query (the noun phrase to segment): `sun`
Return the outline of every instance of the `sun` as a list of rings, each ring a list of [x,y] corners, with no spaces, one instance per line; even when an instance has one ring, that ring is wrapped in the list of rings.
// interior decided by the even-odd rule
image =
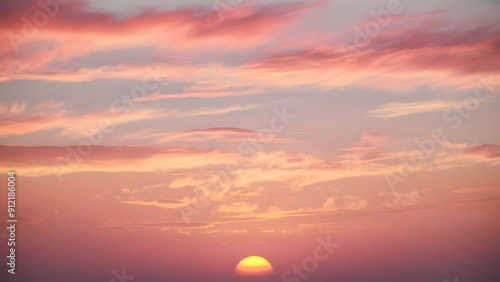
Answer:
[[[246,276],[257,276],[268,275],[274,273],[274,270],[270,263],[265,259],[259,256],[250,256],[241,260],[237,265],[234,270],[236,274]]]

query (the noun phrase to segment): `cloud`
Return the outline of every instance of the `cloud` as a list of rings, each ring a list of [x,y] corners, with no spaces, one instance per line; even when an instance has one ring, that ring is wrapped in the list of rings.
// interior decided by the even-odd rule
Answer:
[[[220,205],[217,211],[223,213],[228,213],[232,214],[231,217],[243,217],[252,216],[257,208],[257,205],[252,205],[248,203],[244,202],[235,202],[233,203]]]
[[[205,172],[198,172],[192,171],[188,173],[181,173],[175,174],[174,178],[171,182],[168,187],[174,189],[186,187],[191,186],[195,187],[200,188],[207,184],[216,180],[214,176],[209,173]]]
[[[404,193],[397,191],[392,191],[390,195],[392,196],[392,200],[388,202],[385,202],[385,206],[388,207],[404,207],[416,205],[423,202],[423,198],[420,192],[416,190],[411,191],[413,192],[408,193]]]
[[[215,127],[211,128],[199,129],[195,129],[184,131],[176,131],[150,135],[150,136],[159,137],[154,143],[165,143],[180,140],[188,142],[203,142],[211,140],[214,140],[226,142],[231,142],[246,141],[249,137],[256,136],[256,131],[252,130],[239,128],[229,127]]]
[[[85,137],[85,134],[92,136],[97,131],[103,128],[107,131],[117,125],[135,121],[162,118],[169,116],[169,112],[161,112],[155,109],[143,108],[132,111],[123,112],[113,109],[98,113],[77,114],[65,108],[64,102],[59,101],[50,100],[33,105],[22,111],[18,110],[0,118],[0,135],[20,135],[28,133],[53,129],[60,129],[64,135],[69,135],[73,137]]]
[[[257,90],[249,90],[245,91],[212,91],[194,92],[188,91],[181,93],[160,94],[159,92],[153,94],[144,98],[139,98],[134,101],[140,102],[145,101],[153,101],[163,99],[189,98],[213,98],[224,97],[239,96],[243,96],[256,95],[262,93],[261,91]]]
[[[418,71],[418,69],[435,70],[455,70],[459,73],[472,73],[495,72],[499,71],[484,53],[496,57],[497,43],[500,37],[500,31],[494,28],[495,23],[484,21],[476,24],[474,28],[457,28],[455,23],[449,20],[438,20],[431,17],[425,17],[425,21],[415,23],[411,22],[401,25],[394,25],[369,38],[367,45],[359,46],[353,42],[351,46],[341,46],[342,42],[338,42],[281,54],[257,60],[253,63],[255,67],[270,68],[279,71],[291,70],[332,69],[339,67],[347,68],[351,71],[375,67],[382,71],[393,70],[409,72]],[[348,29],[349,42],[356,34],[353,28]],[[445,31],[443,27],[455,27],[452,33]],[[348,57],[352,61],[347,61]]]
[[[0,103],[0,117],[4,117],[15,116],[22,114],[25,110],[26,103],[22,102],[20,103],[12,103],[9,105],[5,105],[7,104]]]
[[[52,47],[23,55],[30,57],[4,63],[6,67],[0,80],[25,79],[56,81],[87,81],[97,79],[136,79],[145,77],[145,68],[152,60],[158,62],[169,81],[195,83],[205,87],[186,89],[184,93],[156,93],[142,99],[149,100],[192,97],[201,98],[256,95],[267,89],[285,88],[311,84],[315,89],[326,90],[350,86],[361,88],[384,89],[407,92],[421,85],[447,89],[461,89],[474,86],[478,83],[472,74],[497,74],[499,70],[495,63],[500,59],[498,49],[500,34],[494,23],[486,19],[479,20],[469,27],[467,18],[457,28],[457,23],[447,18],[452,17],[445,12],[398,18],[396,23],[382,30],[365,46],[341,47],[342,42],[350,42],[355,35],[353,28],[360,23],[355,23],[338,36],[326,36],[330,42],[325,42],[325,31],[305,42],[296,42],[293,48],[277,45],[270,32],[300,19],[298,15],[303,11],[317,7],[320,3],[307,4],[303,2],[283,3],[262,6],[250,4],[239,6],[221,22],[211,22],[207,19],[216,15],[215,11],[201,7],[195,7],[159,12],[148,12],[125,19],[118,19],[113,14],[85,12],[83,3],[69,5],[62,18],[54,17],[48,26],[41,31],[39,39],[47,40]],[[143,46],[154,46],[169,58],[181,58],[180,62],[155,58],[116,62],[112,64],[88,65],[82,60],[79,67],[67,65],[70,60],[99,52],[136,48]],[[192,53],[201,52],[213,58],[214,50],[226,53],[230,50],[240,54],[242,50],[233,50],[243,44],[247,50],[253,50],[251,56],[234,55],[239,59],[236,64],[206,59],[195,62],[181,57],[192,58]],[[420,110],[420,104],[398,106],[413,107],[409,112]],[[8,22],[13,25],[16,21],[13,16]],[[262,45],[273,52],[262,51]],[[310,40],[319,41],[311,47]],[[400,115],[405,112],[384,114]],[[449,27],[455,28],[450,33]]]
[[[238,105],[234,105],[218,108],[197,108],[184,110],[174,109],[170,110],[166,109],[151,108],[143,106],[136,109],[130,106],[125,106],[125,102],[116,106],[110,103],[110,109],[102,112],[81,114],[77,114],[65,108],[64,102],[57,102],[53,100],[49,100],[26,108],[24,103],[18,104],[14,104],[9,107],[0,105],[0,111],[5,108],[4,115],[0,115],[0,135],[21,135],[34,132],[55,129],[60,130],[62,134],[74,138],[84,138],[95,135],[97,131],[108,132],[113,130],[116,125],[149,120],[153,119],[182,118],[200,116],[228,114],[232,112],[249,110],[257,107],[257,104]],[[132,138],[135,134],[127,134]],[[143,136],[140,138],[148,138]]]
[[[85,159],[89,161],[99,161],[112,160],[116,161],[148,159],[155,156],[168,155],[172,157],[179,156],[214,154],[222,151],[212,150],[206,150],[189,147],[167,147],[145,146],[92,146],[91,151],[88,155],[85,155]],[[12,146],[0,145],[0,150],[2,157],[2,163],[22,165],[29,165],[35,163],[44,164],[48,164],[56,160],[62,159],[72,152],[77,153],[90,148],[82,148],[83,146],[17,146]]]
[[[198,222],[194,223],[180,222],[172,222],[150,223],[136,223],[130,222],[132,223],[123,223],[122,226],[140,227],[153,228],[175,227],[186,228],[205,228],[210,226],[212,225],[208,223]]]
[[[424,84],[435,86],[471,86],[470,75],[489,73],[498,74],[500,70],[493,62],[500,57],[498,50],[499,30],[493,27],[494,23],[485,21],[478,23],[473,29],[457,28],[451,33],[443,31],[444,26],[456,27],[455,22],[430,18],[418,23],[399,24],[383,30],[375,36],[369,39],[369,43],[361,47],[353,43],[349,46],[342,46],[342,41],[279,54],[247,63],[247,68],[270,70],[277,75],[290,78],[300,72],[301,75],[293,80],[298,84],[306,80],[316,84],[318,88],[327,90],[338,87],[352,86],[405,91]],[[349,29],[350,41],[356,34],[353,29]]]
[[[252,109],[258,106],[255,104],[249,104],[244,106],[240,105],[234,105],[222,108],[205,108],[195,109],[176,114],[176,116],[181,117],[190,117],[194,116],[211,115],[215,115],[224,114],[236,111],[242,111]]]
[[[500,158],[500,145],[496,145],[484,144],[483,145],[477,146],[472,147],[465,150],[464,153],[466,155],[471,155],[481,157],[487,159],[496,159]]]
[[[390,103],[382,105],[380,108],[368,111],[368,117],[387,118],[403,116],[417,113],[432,112],[437,112],[444,111],[451,108],[459,102],[453,101],[436,100],[434,101],[426,101],[403,103]]]
[[[138,228],[144,228],[157,229],[163,231],[169,231],[173,230],[183,234],[190,235],[189,231],[208,228],[213,227],[213,224],[206,222],[190,222],[192,223],[184,222],[171,221],[167,222],[156,222],[152,221],[144,222],[133,222],[122,220],[108,220],[108,221],[100,225],[99,229],[115,229]]]
[[[134,200],[125,200],[123,199],[119,201],[122,203],[134,205],[150,206],[159,207],[165,209],[177,209],[184,206],[193,204],[196,200],[197,199],[192,199],[188,197],[184,197],[184,198],[180,200],[176,200],[164,201],[156,199]]]
[[[363,210],[367,209],[368,205],[368,201],[365,199],[361,199],[356,196],[352,195],[346,195],[342,197],[336,196],[332,196],[327,198],[320,211],[327,211],[350,210]]]
[[[232,127],[211,127],[213,128],[195,129],[184,131],[176,131],[157,133],[149,134],[151,133],[140,132],[137,134],[132,134],[125,137],[125,138],[134,139],[155,138],[156,139],[152,142],[156,144],[173,142],[177,141],[188,142],[204,142],[208,141],[227,142],[245,142],[259,139],[259,131]],[[265,142],[274,143],[300,143],[300,141],[286,137],[275,136],[272,140]],[[201,112],[200,115],[207,112]]]
[[[367,162],[386,158],[391,156],[388,153],[383,151],[383,149],[392,143],[391,137],[387,136],[385,132],[377,131],[368,131],[363,133],[361,137],[360,141],[356,142],[352,145],[348,147],[340,149],[342,151],[346,151],[350,153],[342,155],[341,158],[354,160],[355,161]]]
[[[240,157],[238,154],[219,150],[205,150],[189,147],[166,147],[144,146],[90,146],[84,145],[60,147],[52,146],[39,146],[35,147],[21,146],[0,146],[0,153],[3,157],[0,161],[0,168],[5,169],[15,166],[19,173],[27,176],[62,175],[73,173],[93,171],[110,172],[160,172],[181,171],[187,169],[204,169],[224,165],[230,162],[238,162]]]
[[[480,193],[483,194],[499,194],[500,192],[500,186],[490,185],[480,185],[482,186],[460,188],[452,192],[455,192],[453,193],[470,194]]]
[[[291,151],[259,152],[250,158],[237,152],[218,150],[204,150],[190,147],[126,146],[86,146],[52,147],[0,146],[0,153],[3,157],[0,162],[0,167],[7,170],[11,167],[16,167],[23,175],[31,176],[52,175],[56,173],[65,174],[90,171],[113,172],[169,172],[171,189],[191,186],[200,192],[210,192],[209,184],[213,182],[224,188],[216,198],[221,200],[235,191],[229,192],[229,188],[239,190],[251,186],[279,185],[297,191],[313,185],[348,178],[373,176],[382,178],[390,174],[398,174],[404,166],[402,158],[413,160],[417,151],[415,145],[406,139],[400,140],[389,138],[380,132],[368,132],[361,139],[365,140],[338,152],[350,151],[354,153],[340,155],[337,161],[328,160],[309,154]],[[434,155],[413,166],[413,171],[431,171],[470,166],[482,163],[490,163],[498,158],[497,146],[490,145],[471,148],[464,153],[463,146],[437,145]],[[215,132],[225,131],[249,132],[241,129],[224,129],[216,128],[202,130],[197,132]],[[379,150],[384,157],[366,159],[366,155]],[[230,172],[227,178],[228,167],[236,165]],[[165,206],[170,203],[157,203]],[[186,168],[191,172],[186,174]]]
[[[3,20],[0,35],[12,42],[0,46],[0,70],[1,80],[13,79],[22,74],[26,77],[33,72],[53,73],[46,69],[47,65],[68,63],[77,58],[104,52],[137,49],[148,49],[179,52],[184,54],[196,52],[204,53],[224,49],[243,49],[259,45],[272,38],[273,32],[293,22],[301,11],[317,7],[318,3],[299,2],[264,5],[239,5],[232,11],[225,13],[225,21],[218,21],[217,11],[211,7],[195,6],[163,11],[148,10],[136,15],[124,18],[115,14],[89,10],[85,1],[73,1],[59,5],[59,10],[54,17],[50,17],[45,25],[36,27],[33,23],[32,17],[36,12],[43,11],[37,1],[23,1],[22,3],[6,4],[1,6],[0,16]],[[33,26],[30,36],[23,34],[24,16]]]

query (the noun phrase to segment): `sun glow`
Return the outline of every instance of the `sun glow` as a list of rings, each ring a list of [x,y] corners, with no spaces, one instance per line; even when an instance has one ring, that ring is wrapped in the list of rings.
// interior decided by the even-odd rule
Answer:
[[[271,265],[267,260],[261,257],[257,256],[249,256],[240,261],[237,265],[235,269],[235,273],[239,275],[249,276],[253,276],[268,275],[274,273],[273,267]]]

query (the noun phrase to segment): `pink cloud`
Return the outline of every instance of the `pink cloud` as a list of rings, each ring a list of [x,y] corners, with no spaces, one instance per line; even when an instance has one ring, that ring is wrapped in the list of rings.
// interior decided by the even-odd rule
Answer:
[[[192,92],[188,91],[183,93],[179,93],[161,94],[158,92],[148,96],[144,98],[140,98],[135,101],[152,101],[164,99],[185,98],[215,98],[220,97],[241,96],[245,96],[256,95],[262,93],[262,91],[256,90],[249,90],[245,91],[214,91]]]
[[[4,78],[21,72],[26,73],[37,71],[52,62],[69,63],[75,58],[101,52],[134,48],[154,48],[160,50],[175,50],[180,51],[190,49],[191,56],[194,48],[201,52],[232,48],[246,48],[262,44],[268,40],[276,30],[297,19],[297,14],[303,10],[318,7],[318,3],[308,4],[304,1],[300,2],[265,5],[239,5],[232,11],[225,13],[225,21],[214,21],[218,16],[216,11],[211,7],[196,6],[159,12],[150,10],[135,16],[123,19],[111,13],[88,11],[84,1],[72,1],[59,7],[59,11],[54,17],[50,17],[45,25],[34,28],[33,34],[23,34],[24,16],[31,24],[33,15],[41,9],[37,1],[30,1],[19,4],[4,5],[2,12],[3,24],[0,28],[0,35],[13,43],[5,44],[0,49],[2,55],[0,73]],[[16,48],[20,52],[13,52]],[[33,46],[38,47],[33,51]]]
[[[371,161],[381,159],[388,156],[388,154],[382,150],[386,147],[391,144],[391,137],[387,136],[385,132],[377,131],[367,131],[361,136],[361,140],[346,148],[340,149],[343,151],[348,151],[347,155],[341,156],[344,158],[362,161]]]
[[[204,142],[208,141],[229,142],[243,142],[247,141],[258,140],[259,133],[258,130],[254,130],[230,127],[212,127],[214,128],[195,129],[184,131],[176,131],[157,133],[150,134],[141,132],[139,134],[134,134],[124,137],[126,138],[135,139],[152,138],[156,138],[152,143],[166,143],[178,141],[179,142]],[[287,137],[275,136],[271,142],[274,143],[299,143],[300,141]]]
[[[216,140],[226,142],[234,142],[243,141],[247,140],[250,136],[256,136],[256,131],[252,130],[239,128],[229,127],[214,127],[212,128],[199,129],[195,129],[184,131],[168,132],[157,134],[153,134],[154,137],[160,137],[154,142],[158,143],[162,143],[176,141],[199,142],[203,142],[211,140]]]
[[[488,159],[495,159],[500,158],[500,145],[496,145],[484,144],[483,145],[472,147],[464,151],[464,154],[469,155],[475,155]]]
[[[345,50],[340,47],[340,42],[277,55],[262,59],[249,63],[249,67],[257,67],[282,71],[342,68],[346,68],[351,71],[369,68],[392,69],[399,71],[411,72],[420,69],[453,70],[458,74],[465,74],[487,72],[498,72],[499,70],[492,56],[499,59],[497,42],[500,38],[500,32],[494,29],[490,25],[486,24],[473,30],[457,29],[450,33],[434,31],[447,23],[431,21],[430,23],[423,23],[409,29],[405,26],[395,27],[387,30],[383,30],[368,40],[366,45],[358,46],[353,42],[349,42],[350,49]],[[355,38],[356,34],[353,30],[350,39]],[[348,61],[347,56],[352,60]]]
[[[497,51],[500,34],[488,20],[479,21],[472,30],[458,27],[456,23],[445,20],[445,11],[425,14],[395,17],[393,23],[371,38],[366,46],[356,46],[352,41],[356,34],[352,26],[339,36],[329,36],[319,31],[312,37],[293,43],[294,48],[303,48],[292,52],[284,45],[282,49],[271,46],[265,48],[276,55],[269,56],[269,51],[258,51],[261,58],[248,62],[241,66],[226,66],[217,62],[203,64],[189,65],[189,61],[182,64],[161,64],[169,74],[169,80],[202,83],[203,88],[185,89],[186,93],[154,94],[143,100],[192,97],[213,97],[254,95],[269,87],[289,87],[309,84],[325,90],[337,87],[351,86],[406,90],[424,84],[454,86],[462,88],[473,84],[470,74],[499,73],[495,62],[500,59]],[[161,12],[149,11],[127,19],[117,19],[114,14],[85,12],[83,3],[70,4],[61,8],[61,17],[54,17],[33,41],[43,40],[53,48],[40,48],[35,52],[21,52],[20,57],[5,56],[0,80],[19,79],[31,79],[65,81],[84,81],[99,78],[113,79],[142,77],[144,62],[133,65],[123,62],[115,66],[86,67],[71,71],[65,66],[41,70],[51,62],[68,62],[74,58],[105,51],[151,46],[169,53],[169,57],[182,57],[183,52],[210,52],[224,52],[231,48],[248,50],[272,41],[273,32],[297,20],[302,11],[316,7],[322,3],[295,2],[260,6],[247,4],[238,6],[234,11],[226,13],[224,22],[210,21],[211,17],[217,16],[213,10],[200,7],[193,7]],[[1,32],[18,30],[22,27],[18,18],[11,16]],[[227,90],[233,87],[249,87],[256,87],[249,90]],[[344,50],[340,44],[345,41],[353,45]],[[456,28],[447,32],[445,27]],[[363,28],[363,22],[355,23]],[[15,6],[6,8],[17,10]]]
[[[142,146],[92,146],[90,154],[84,156],[86,162],[103,161],[114,161],[137,160],[150,158],[156,156],[167,155],[186,156],[200,154],[206,154],[215,153],[217,150],[206,150],[187,147],[164,147]],[[90,150],[87,146],[68,146],[64,147],[56,146],[10,146],[0,145],[0,155],[2,155],[2,159],[0,163],[4,165],[8,164],[13,165],[50,165],[55,161],[65,160],[68,155],[78,155],[78,152]]]
[[[65,108],[64,102],[59,102],[52,100],[51,100],[29,106],[26,110],[20,111],[10,111],[9,115],[0,116],[0,135],[20,135],[28,133],[53,129],[60,129],[62,134],[69,135],[73,137],[83,137],[86,133],[91,135],[104,127],[108,130],[116,125],[134,121],[165,117],[173,113],[161,112],[157,110],[144,108],[128,112],[121,112],[111,108],[106,111],[97,113],[77,114]]]

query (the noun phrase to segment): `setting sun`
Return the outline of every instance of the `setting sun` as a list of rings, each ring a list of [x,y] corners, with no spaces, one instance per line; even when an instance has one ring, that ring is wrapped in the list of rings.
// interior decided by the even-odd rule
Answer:
[[[235,269],[235,273],[239,275],[249,276],[253,276],[268,275],[274,273],[273,267],[271,265],[267,260],[261,257],[257,256],[251,256],[245,258],[238,263]]]

